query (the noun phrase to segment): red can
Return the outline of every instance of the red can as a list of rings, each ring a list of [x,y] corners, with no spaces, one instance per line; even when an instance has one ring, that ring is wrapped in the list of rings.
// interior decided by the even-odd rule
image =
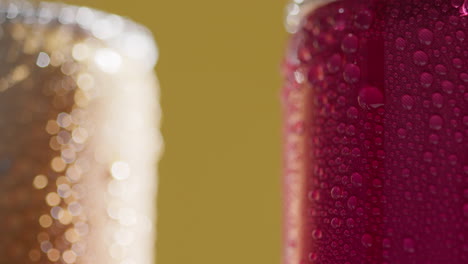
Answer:
[[[468,263],[467,223],[468,215],[468,15],[468,0],[381,0],[303,1],[297,0],[288,7],[287,25],[292,34],[283,69],[285,84],[282,94],[284,113],[284,202],[284,264],[359,264],[363,263],[384,264],[457,264]]]

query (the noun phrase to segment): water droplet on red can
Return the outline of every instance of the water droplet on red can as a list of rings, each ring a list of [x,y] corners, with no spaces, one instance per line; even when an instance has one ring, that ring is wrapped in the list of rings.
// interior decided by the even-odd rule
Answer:
[[[358,99],[359,105],[364,109],[369,109],[376,108],[380,107],[384,105],[384,97],[382,93],[378,88],[371,86],[367,86],[362,88],[359,92]]]
[[[359,81],[361,72],[359,67],[357,65],[353,64],[347,64],[344,69],[343,75],[344,79],[347,83],[353,84]]]
[[[426,88],[430,87],[432,84],[434,79],[432,74],[425,72],[421,74],[420,79],[421,85]]]
[[[342,194],[342,189],[340,187],[336,186],[331,189],[331,195],[333,199],[337,199],[341,198]]]
[[[369,234],[364,234],[361,239],[362,244],[363,246],[368,248],[372,247],[373,243],[373,237]]]
[[[406,45],[406,40],[400,37],[395,40],[395,45],[398,50],[403,51],[405,49]]]
[[[358,47],[358,39],[355,35],[350,33],[346,36],[343,39],[341,47],[344,53],[353,53],[357,51]]]
[[[443,124],[443,120],[441,116],[437,115],[432,115],[429,121],[430,128],[434,130],[440,130],[442,128]]]
[[[407,110],[411,110],[413,108],[414,104],[414,100],[412,96],[408,95],[403,95],[401,99],[402,104],[405,109]]]
[[[461,7],[464,1],[465,0],[451,0],[451,3],[454,8],[458,8]]]
[[[433,32],[425,28],[423,29],[422,29],[418,32],[418,36],[421,44],[428,45],[430,45],[432,43],[433,39]]]
[[[342,62],[342,58],[340,54],[333,54],[329,59],[327,63],[327,68],[330,73],[334,73],[338,72],[341,67]]]
[[[410,253],[414,253],[415,251],[415,243],[413,239],[409,238],[405,238],[404,240],[403,238],[403,248],[406,252]]]
[[[362,180],[363,182],[362,176],[358,173],[353,173],[351,176],[351,181],[354,185],[358,186],[362,186]]]
[[[421,66],[425,66],[428,62],[429,58],[427,54],[425,52],[421,51],[416,51],[413,55],[413,60],[415,64]]]

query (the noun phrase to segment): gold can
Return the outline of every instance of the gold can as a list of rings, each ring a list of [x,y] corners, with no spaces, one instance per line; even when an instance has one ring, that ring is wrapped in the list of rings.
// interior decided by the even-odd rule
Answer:
[[[157,178],[156,163],[162,144],[159,128],[160,113],[157,81],[153,70],[158,53],[151,34],[147,29],[124,18],[83,7],[15,0],[0,3],[0,239],[0,263],[59,263],[146,264],[153,263],[155,208]]]

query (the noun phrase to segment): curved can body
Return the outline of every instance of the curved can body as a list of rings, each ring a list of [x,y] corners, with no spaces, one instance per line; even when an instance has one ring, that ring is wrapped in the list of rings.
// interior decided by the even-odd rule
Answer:
[[[346,0],[338,1],[309,1],[313,6],[294,4],[288,20],[301,13],[303,17],[289,30],[293,32],[283,68],[285,83],[282,95],[284,112],[285,167],[284,172],[284,264],[318,263],[323,264],[394,264],[460,264],[468,262],[467,222],[468,218],[468,30],[467,2],[462,1],[437,0]]]
[[[161,144],[158,127],[159,113],[157,82],[153,70],[157,55],[151,33],[144,28],[123,18],[82,7],[17,0],[0,2],[0,234],[0,263],[61,263],[146,264],[153,263],[154,239],[154,205],[156,186],[156,161]]]

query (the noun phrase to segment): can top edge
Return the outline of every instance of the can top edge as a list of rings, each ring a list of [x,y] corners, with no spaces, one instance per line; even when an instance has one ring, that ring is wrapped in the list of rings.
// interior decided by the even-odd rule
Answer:
[[[0,24],[7,23],[18,23],[40,25],[50,25],[55,24],[80,28],[80,29],[111,47],[118,46],[131,41],[140,43],[137,48],[144,48],[147,55],[143,58],[148,63],[148,58],[152,58],[153,68],[158,58],[158,49],[152,33],[148,28],[128,18],[91,8],[71,5],[61,3],[41,2],[39,1],[33,2],[26,0],[0,0]]]
[[[302,20],[303,16],[315,9],[328,3],[337,1],[339,0],[290,0],[290,2],[287,6],[286,9],[285,22],[285,26],[286,30],[290,33],[295,33],[298,29]]]

